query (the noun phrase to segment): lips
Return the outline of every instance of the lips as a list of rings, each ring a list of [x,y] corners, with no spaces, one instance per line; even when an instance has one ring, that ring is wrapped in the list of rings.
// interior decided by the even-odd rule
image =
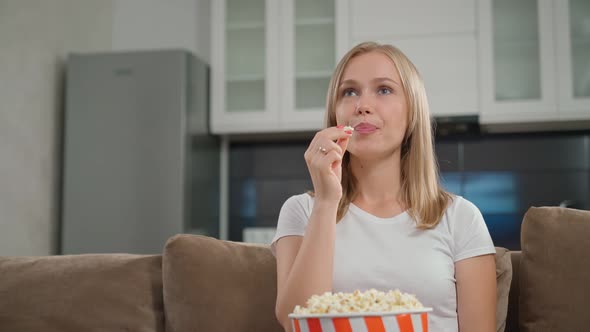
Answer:
[[[354,127],[355,131],[355,132],[364,133],[371,133],[377,130],[377,128],[376,126],[369,123],[364,122],[359,124]]]

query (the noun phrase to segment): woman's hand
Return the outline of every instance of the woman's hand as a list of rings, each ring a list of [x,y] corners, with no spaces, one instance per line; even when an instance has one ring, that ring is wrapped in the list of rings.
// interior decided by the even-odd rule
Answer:
[[[313,139],[304,155],[308,169],[312,179],[315,195],[315,200],[325,202],[339,202],[342,195],[341,177],[342,175],[342,160],[348,144],[352,131],[349,127],[338,126],[324,129],[318,132]]]

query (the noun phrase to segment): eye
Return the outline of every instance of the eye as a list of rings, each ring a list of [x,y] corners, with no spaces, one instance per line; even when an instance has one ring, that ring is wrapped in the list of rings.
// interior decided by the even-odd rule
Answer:
[[[343,90],[342,95],[342,96],[347,97],[353,96],[357,96],[357,92],[352,88],[347,88]]]
[[[385,86],[384,87],[380,87],[378,90],[378,94],[383,95],[387,95],[392,93],[394,91],[390,88]]]

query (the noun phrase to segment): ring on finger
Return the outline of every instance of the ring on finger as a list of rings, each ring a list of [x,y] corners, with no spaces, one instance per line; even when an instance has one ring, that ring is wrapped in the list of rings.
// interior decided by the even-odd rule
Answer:
[[[319,151],[325,155],[327,154],[327,149],[324,149],[326,148],[320,146],[318,149]]]

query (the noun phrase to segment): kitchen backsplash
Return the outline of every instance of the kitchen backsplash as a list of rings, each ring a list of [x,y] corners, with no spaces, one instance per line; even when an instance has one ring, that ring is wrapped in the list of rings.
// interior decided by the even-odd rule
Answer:
[[[590,209],[590,133],[577,133],[488,135],[436,139],[436,150],[443,182],[446,189],[471,201],[481,210],[495,244],[514,250],[520,249],[520,224],[527,209],[531,206],[555,206],[561,204],[580,209]],[[229,234],[230,240],[239,241],[267,242],[272,228],[276,226],[278,215],[283,202],[292,195],[302,193],[312,188],[303,155],[310,140],[299,141],[251,143],[232,143],[230,147],[230,217]],[[257,233],[250,228],[265,227]]]

